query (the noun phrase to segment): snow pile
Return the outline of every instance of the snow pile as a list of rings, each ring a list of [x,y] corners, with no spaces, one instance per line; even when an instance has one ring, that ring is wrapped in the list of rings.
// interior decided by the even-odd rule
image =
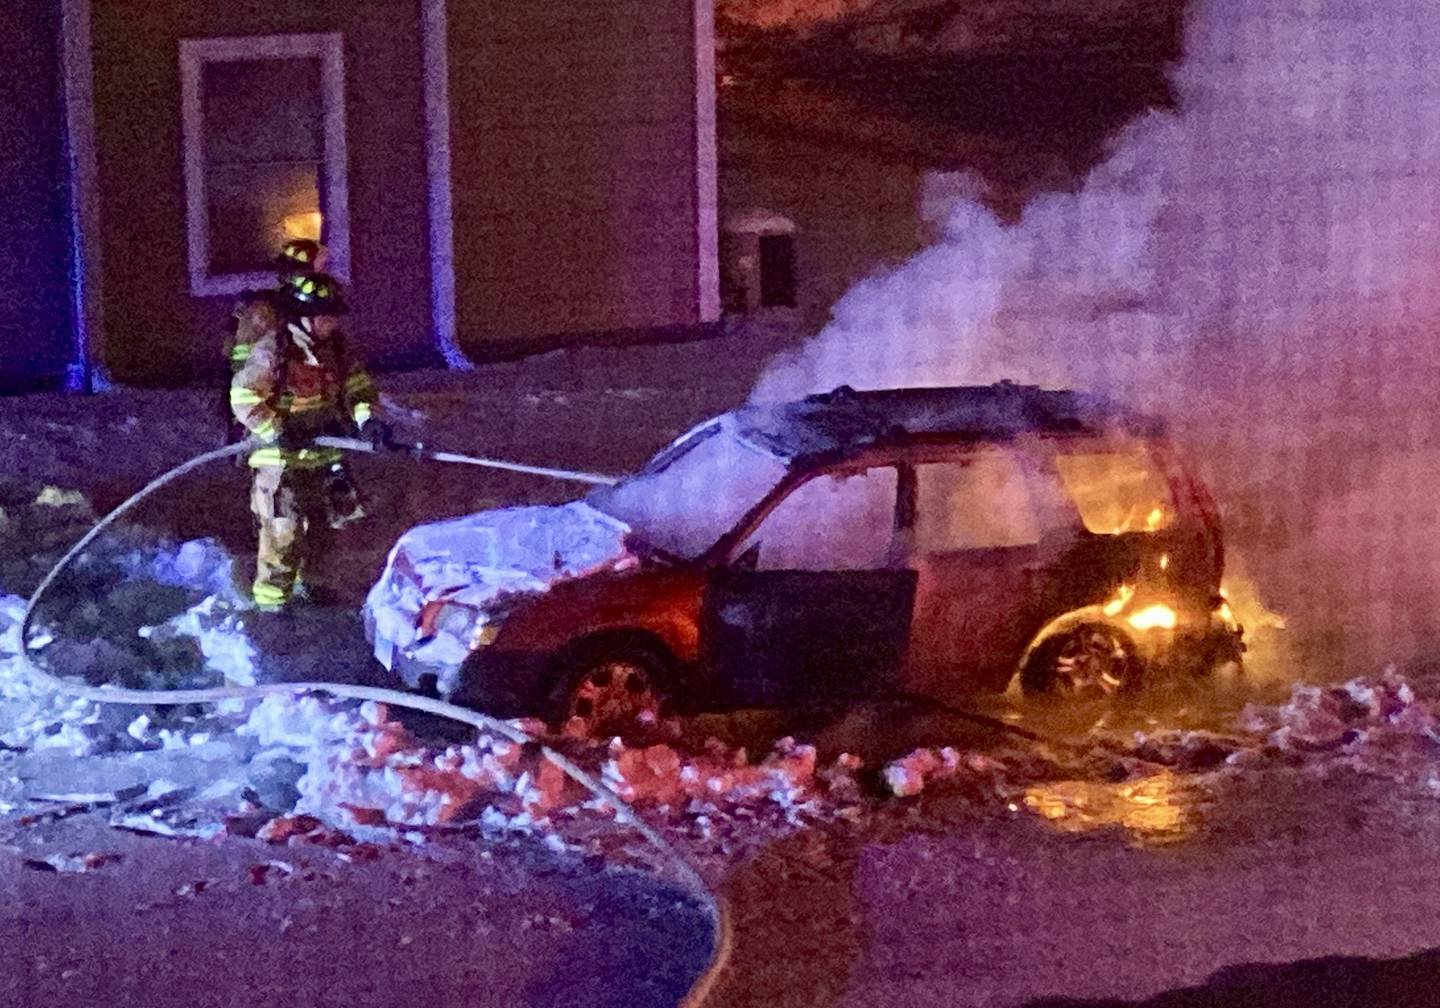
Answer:
[[[751,763],[744,749],[731,749],[711,739],[702,753],[686,755],[665,744],[633,749],[616,740],[610,743],[603,779],[626,801],[641,805],[708,815],[766,804],[793,817],[804,811],[818,811],[821,791],[838,785],[834,775],[823,780],[817,776],[817,754],[814,746],[797,744],[793,738],[785,737],[776,742],[773,751],[758,763]],[[841,755],[836,766],[858,768],[849,755]]]
[[[293,811],[342,827],[432,826],[484,821],[485,825],[527,827],[559,805],[565,789],[562,773],[552,763],[508,740],[481,732],[473,743],[436,749],[416,738],[379,703],[354,704],[314,698],[269,697],[256,706],[241,729],[267,751],[285,750],[304,766]],[[521,722],[518,726],[531,732],[539,726]]]
[[[0,746],[18,749],[61,749],[81,756],[98,748],[94,726],[100,724],[100,714],[94,705],[58,694],[51,690],[33,683],[20,666],[17,657],[20,652],[19,630],[26,604],[24,600],[14,596],[0,597]]]
[[[144,628],[143,636],[155,641],[191,641],[199,650],[205,667],[231,685],[255,685],[260,664],[260,654],[244,630],[248,604],[225,600],[219,595],[209,595],[182,613],[156,628]]]
[[[944,785],[946,792],[962,791],[976,798],[1004,797],[1014,789],[1059,774],[1060,767],[1035,754],[1006,749],[983,752],[960,750],[948,746],[937,749],[920,748],[887,764],[880,774],[887,792],[897,797],[912,797],[938,785]]]
[[[281,748],[297,750],[332,747],[354,734],[361,723],[353,709],[355,705],[311,695],[291,696],[268,696],[254,706],[238,729],[241,735],[254,737],[260,746],[267,749]]]
[[[1276,706],[1247,706],[1240,717],[1241,727],[1254,734],[1260,749],[1232,756],[1230,763],[1280,758],[1324,774],[1340,768],[1440,794],[1440,722],[1434,701],[1417,696],[1410,682],[1390,671],[1379,677],[1354,679],[1338,686],[1294,685],[1289,701]]]
[[[1390,672],[1376,680],[1354,679],[1340,686],[1326,687],[1296,684],[1288,702],[1275,708],[1248,706],[1240,717],[1243,728],[1263,737],[1268,745],[1280,750],[1308,752],[1354,750],[1423,741],[1427,746],[1440,741],[1436,734],[1436,717],[1430,706],[1418,698],[1409,683]]]
[[[604,806],[534,748],[482,732],[473,743],[438,748],[425,745],[378,704],[346,705],[310,698],[296,702],[272,696],[256,706],[242,730],[265,748],[285,748],[306,767],[297,784],[299,798],[293,810],[341,828],[453,826],[467,824],[522,830],[552,827],[554,818],[596,811]],[[818,768],[815,748],[782,738],[764,758],[753,763],[743,749],[731,749],[711,740],[701,753],[686,753],[665,744],[632,747],[617,739],[607,743],[573,739],[551,740],[628,803],[673,819],[686,817],[708,829],[716,819],[770,813],[780,821],[797,824],[806,816],[822,817],[860,798],[854,775],[860,761],[844,755],[829,767]],[[527,733],[543,734],[543,725],[515,722]]]
[[[951,747],[945,747],[937,751],[927,748],[918,749],[886,766],[883,773],[884,781],[891,792],[898,797],[909,797],[920,794],[928,784],[953,778],[961,771],[962,760],[958,751]],[[990,761],[984,757],[979,757],[975,770],[990,769]]]
[[[431,826],[481,822],[488,826],[526,828],[558,806],[565,788],[563,774],[537,752],[529,752],[510,740],[482,733],[474,743],[435,750],[416,739],[379,704],[366,703],[344,715],[342,735],[332,742],[306,748],[306,771],[297,784],[301,797],[295,809],[339,826]]]
[[[1236,754],[1247,749],[1247,741],[1204,730],[1161,729],[1149,731],[1137,731],[1128,737],[1111,742],[1101,739],[1105,754],[1118,756],[1125,772],[1146,772],[1157,766],[1184,772],[1205,772],[1221,767]],[[1142,770],[1135,764],[1149,765]]]
[[[255,655],[240,623],[249,603],[234,587],[231,557],[214,541],[200,540],[175,546],[136,528],[121,528],[101,538],[52,587],[33,632],[42,644],[41,661],[53,672],[94,685],[113,684],[142,689],[183,688],[217,685],[223,680],[253,683]],[[16,749],[57,750],[77,755],[183,747],[208,736],[214,726],[189,711],[169,707],[143,711],[130,707],[98,705],[69,698],[31,680],[21,663],[19,629],[27,601],[15,595],[0,596],[0,744]],[[11,505],[2,512],[38,544],[30,567],[5,566],[22,584],[37,579],[68,544],[86,531],[94,515],[77,494],[46,487],[27,508]]]
[[[76,491],[63,489],[48,484],[40,491],[34,502],[37,506],[48,507],[88,507],[88,502],[83,494]]]
[[[527,506],[485,512],[449,521],[420,526],[406,533],[392,551],[387,568],[367,598],[366,609],[378,639],[404,650],[419,662],[447,671],[458,667],[470,651],[469,637],[480,628],[472,625],[456,631],[444,620],[427,641],[417,638],[417,620],[425,603],[440,599],[471,608],[481,624],[501,610],[506,596],[541,593],[560,581],[607,569],[618,569],[634,561],[625,545],[626,526],[579,501],[560,506]],[[453,683],[442,681],[442,692],[449,693]]]

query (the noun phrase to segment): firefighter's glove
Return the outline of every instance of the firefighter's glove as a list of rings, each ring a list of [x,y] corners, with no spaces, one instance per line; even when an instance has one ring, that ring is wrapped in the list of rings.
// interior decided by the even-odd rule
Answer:
[[[360,429],[361,438],[369,443],[376,452],[386,452],[398,450],[402,447],[395,442],[391,427],[383,421],[372,419],[364,424]]]
[[[296,452],[313,446],[312,438],[308,437],[281,426],[276,439],[276,446],[285,452]]]

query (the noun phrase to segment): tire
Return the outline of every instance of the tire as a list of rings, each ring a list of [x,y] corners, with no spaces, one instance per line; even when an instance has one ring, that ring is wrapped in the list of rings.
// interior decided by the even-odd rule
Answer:
[[[662,648],[631,638],[611,638],[582,643],[564,655],[558,664],[557,688],[551,699],[548,719],[557,727],[565,727],[577,718],[586,723],[586,731],[591,735],[603,737],[631,735],[658,721],[663,714],[673,686],[673,663]]]
[[[1118,628],[1102,622],[1091,622],[1068,628],[1042,641],[1032,650],[1021,671],[1021,685],[1026,694],[1082,701],[1108,698],[1137,690],[1144,677],[1144,663],[1139,656],[1132,640]]]

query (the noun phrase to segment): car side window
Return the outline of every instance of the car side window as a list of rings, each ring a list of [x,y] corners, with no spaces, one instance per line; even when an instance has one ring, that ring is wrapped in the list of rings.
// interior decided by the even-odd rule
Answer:
[[[1033,545],[1040,541],[1041,526],[1021,462],[1009,450],[980,450],[954,461],[916,464],[916,496],[915,549],[923,554]]]
[[[1063,488],[1090,533],[1105,535],[1156,531],[1171,525],[1175,515],[1175,507],[1166,477],[1154,458],[1142,447],[1137,446],[1123,450],[1089,451],[1073,450],[1056,454],[1054,461]]]
[[[801,570],[816,571],[882,569],[889,565],[894,537],[898,481],[897,469],[887,466],[852,472],[819,475],[794,488],[763,520],[741,547],[741,554],[754,550],[757,570]]]

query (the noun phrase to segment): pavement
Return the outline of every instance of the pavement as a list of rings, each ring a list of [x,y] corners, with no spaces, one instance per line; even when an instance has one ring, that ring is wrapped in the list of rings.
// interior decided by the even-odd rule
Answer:
[[[284,847],[238,838],[210,841],[143,836],[111,828],[95,813],[24,827],[0,824],[0,939],[11,961],[0,975],[0,1003],[15,1008],[171,1008],[230,1008],[237,1005],[382,1006],[661,1006],[675,1004],[708,960],[711,927],[703,910],[676,889],[641,873],[567,865],[534,849],[471,842],[433,843],[420,850],[397,847]],[[89,870],[50,871],[47,860],[87,854],[98,863]]]

